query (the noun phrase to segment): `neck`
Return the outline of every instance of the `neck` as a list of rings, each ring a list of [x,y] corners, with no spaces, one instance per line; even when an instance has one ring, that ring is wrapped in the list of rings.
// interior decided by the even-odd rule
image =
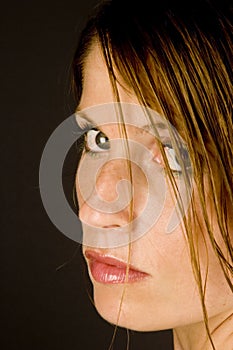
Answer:
[[[209,327],[212,343],[207,334],[206,328],[204,322],[200,322],[195,324],[178,327],[173,330],[174,344],[174,350],[218,350],[222,349],[227,350],[232,350],[233,338],[233,314],[232,310],[227,312],[226,312],[209,319]]]

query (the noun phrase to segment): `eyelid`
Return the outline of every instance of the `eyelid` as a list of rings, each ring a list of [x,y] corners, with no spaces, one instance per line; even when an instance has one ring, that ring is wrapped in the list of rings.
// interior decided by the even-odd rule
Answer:
[[[102,130],[99,126],[98,128],[97,125],[91,121],[84,117],[80,115],[80,112],[78,116],[76,116],[76,121],[78,125],[81,129],[85,131],[84,135],[85,134],[86,136],[88,132],[92,130],[99,131],[97,132],[102,132],[103,134],[107,136]]]
[[[79,127],[82,129],[88,128],[90,131],[92,128],[96,128],[96,123],[95,123],[87,118],[82,112],[78,112],[77,114],[76,112],[76,121]]]

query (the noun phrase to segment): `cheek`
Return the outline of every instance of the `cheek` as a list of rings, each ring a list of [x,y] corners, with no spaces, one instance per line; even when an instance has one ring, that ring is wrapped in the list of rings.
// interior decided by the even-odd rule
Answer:
[[[76,173],[75,180],[75,187],[76,195],[78,202],[79,207],[81,207],[84,202],[84,199],[82,195],[81,194],[81,190],[79,184],[79,171],[78,168]]]
[[[193,273],[190,250],[185,233],[182,232],[182,221],[170,234],[166,233],[167,227],[175,208],[175,203],[168,189],[163,205],[163,209],[156,222],[149,231],[131,244],[131,259],[152,276],[150,280],[144,283],[127,286],[121,285],[103,285],[93,281],[95,306],[102,317],[111,323],[116,324],[120,311],[119,325],[127,328],[144,331],[150,331],[169,328],[201,321],[203,316],[198,289]],[[206,294],[206,301],[207,311],[213,316],[233,305],[232,295],[227,285],[218,261],[208,240],[207,234],[204,230],[202,235],[200,228],[194,231],[194,242],[198,247],[202,278],[204,282],[208,266],[208,274]],[[142,177],[134,176],[135,192],[134,205],[138,215],[143,214],[144,190],[146,184]],[[76,177],[76,187],[79,204],[81,207],[84,201],[81,195],[78,182]],[[197,204],[196,209],[199,217],[203,217]],[[152,206],[151,211],[154,216],[157,214]],[[154,197],[156,201],[156,187]]]

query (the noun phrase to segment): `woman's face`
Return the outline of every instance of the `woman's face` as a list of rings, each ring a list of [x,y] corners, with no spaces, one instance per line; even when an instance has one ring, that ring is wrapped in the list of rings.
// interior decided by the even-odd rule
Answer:
[[[159,218],[147,233],[131,243],[130,248],[130,267],[127,283],[123,283],[126,276],[125,269],[129,255],[129,245],[107,248],[83,246],[83,251],[88,267],[90,278],[93,284],[94,301],[99,314],[110,323],[116,324],[120,307],[121,309],[118,325],[134,330],[145,331],[167,329],[199,322],[203,319],[198,289],[193,274],[187,242],[179,224],[170,235],[166,233],[167,224],[174,207],[174,203],[169,191],[167,191],[164,206]],[[120,235],[122,227],[142,212],[146,198],[146,191],[147,181],[141,169],[133,164],[132,171],[134,204],[131,215],[129,206],[119,211],[106,212],[92,206],[82,197],[79,179],[79,168],[77,172],[76,184],[79,207],[79,217],[84,224],[103,230],[115,228],[115,235]],[[202,235],[197,230],[196,235],[199,247],[202,273],[204,279],[207,265],[207,258],[206,247],[208,251],[208,274],[206,296],[207,309],[211,318],[221,317],[233,307],[232,295],[210,246],[208,239],[205,246]],[[107,69],[98,47],[96,45],[86,58],[84,70],[83,90],[79,106],[79,110],[115,101]],[[99,172],[93,187],[110,208],[117,196],[116,185],[120,180],[129,178],[126,160],[118,160],[107,162]],[[163,167],[158,150],[151,140],[151,135],[144,130],[131,126],[126,126],[128,137],[133,140],[146,146],[154,155],[151,160],[158,166]],[[115,124],[101,126],[100,143],[108,146],[107,142],[119,138],[119,127]],[[122,102],[138,104],[137,98],[123,88],[122,84],[118,84],[120,98]],[[87,148],[92,147],[95,139],[90,135],[86,139],[88,143]],[[85,171],[85,154],[79,163]],[[100,124],[100,120],[95,120],[96,125]],[[197,202],[196,207],[199,212],[199,206]],[[123,301],[121,306],[122,294]]]

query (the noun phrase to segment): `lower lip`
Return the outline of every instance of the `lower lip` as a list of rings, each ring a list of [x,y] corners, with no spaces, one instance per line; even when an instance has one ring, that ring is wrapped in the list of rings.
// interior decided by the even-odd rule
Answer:
[[[148,275],[142,272],[129,269],[127,272],[127,268],[119,267],[107,264],[104,263],[97,260],[94,260],[90,261],[90,270],[94,280],[100,283],[109,284],[131,283],[139,281],[148,277]]]

